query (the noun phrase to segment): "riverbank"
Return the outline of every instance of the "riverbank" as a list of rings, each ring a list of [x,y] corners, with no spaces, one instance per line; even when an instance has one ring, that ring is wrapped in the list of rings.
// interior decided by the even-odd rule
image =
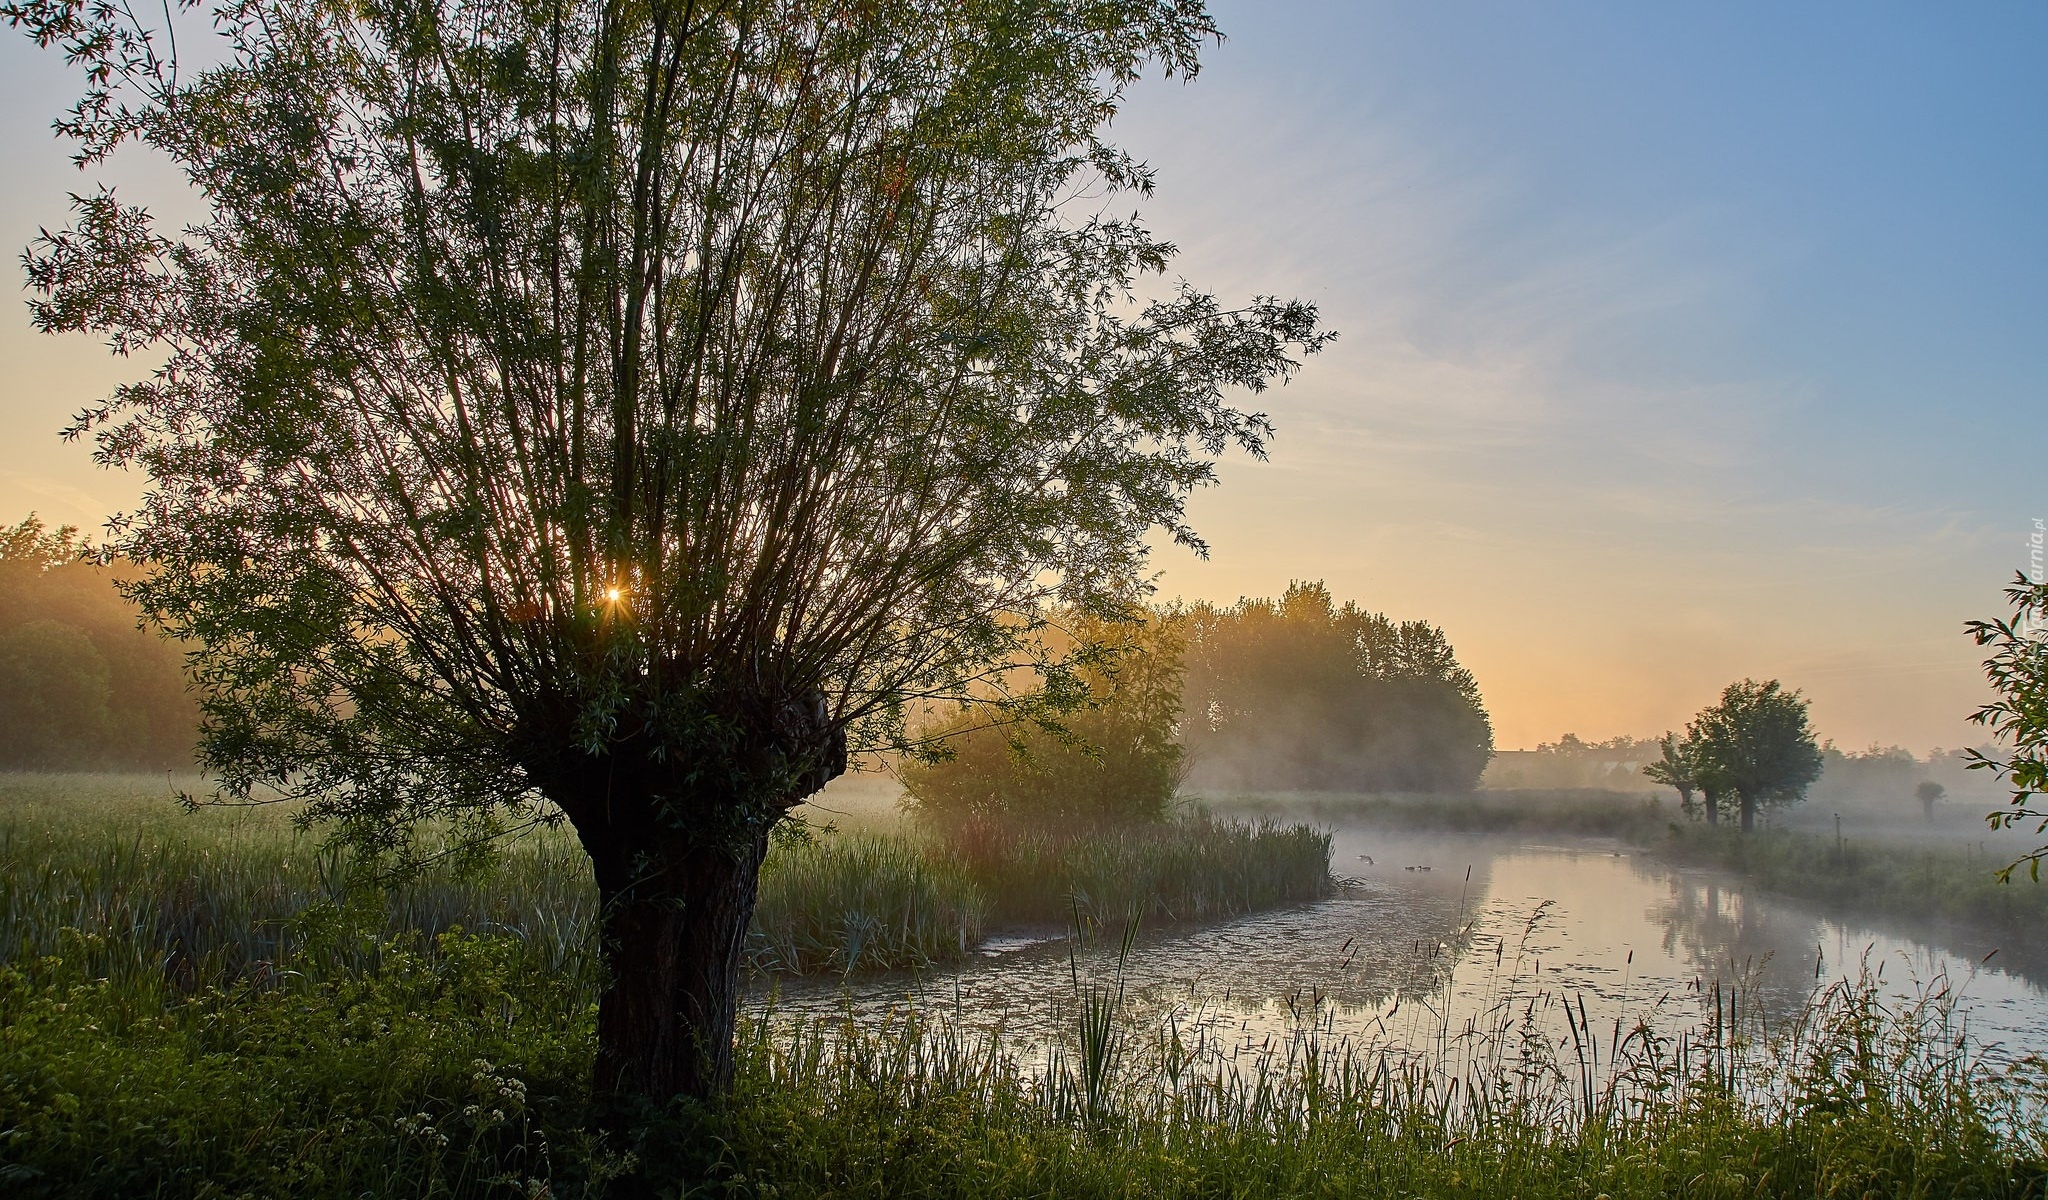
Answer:
[[[2042,946],[2031,958],[2048,960],[2048,888],[2021,873],[2001,884],[1995,874],[2008,862],[1977,843],[1951,838],[1918,841],[1857,835],[1841,836],[1800,828],[1766,827],[1744,834],[1729,824],[1714,826],[1686,819],[1670,801],[1639,793],[1578,789],[1492,791],[1452,796],[1411,794],[1354,796],[1295,794],[1210,797],[1215,810],[1250,819],[1301,819],[1371,825],[1414,833],[1485,834],[1506,837],[1560,836],[1614,839],[1676,865],[1723,870],[1775,893],[1866,917],[1885,917],[1910,922],[1945,922],[1983,934]]]
[[[1321,898],[1332,889],[1329,835],[1302,825],[1197,817],[1157,825],[1110,827],[1071,832],[984,826],[943,834],[927,831],[823,835],[777,847],[764,869],[752,951],[759,965],[803,974],[923,966],[959,960],[978,947],[985,932],[1036,926],[1121,926],[1135,921],[1150,929],[1216,920]]]
[[[1373,1054],[1309,1035],[1261,1047],[1185,1045],[1169,1032],[1122,1023],[1113,982],[1095,974],[1076,979],[1074,999],[1098,999],[1104,1036],[1061,1041],[1046,1072],[1021,1067],[1043,1049],[964,1035],[948,1024],[750,1022],[743,1028],[735,1093],[716,1110],[683,1109],[619,1139],[592,1130],[586,1085],[593,1052],[590,981],[548,974],[517,935],[447,935],[426,955],[416,941],[352,942],[362,962],[300,954],[287,977],[184,994],[95,977],[75,954],[0,968],[0,1181],[18,1196],[585,1197],[628,1195],[1035,1197],[1407,1195],[1473,1197],[2040,1196],[2043,1176],[2040,1073],[1996,1071],[1957,1041],[1939,1002],[1903,1012],[1857,986],[1822,994],[1790,1031],[1767,1037],[1731,1006],[1728,1022],[1696,1031],[1637,1028],[1617,1043],[1596,1023],[1563,1047],[1501,1024],[1449,1066]]]
[[[373,906],[329,892],[335,865],[261,813],[216,828],[168,815],[171,830],[213,829],[203,846],[140,823],[121,838],[78,836],[103,825],[83,808],[0,833],[0,947],[0,1190],[25,1196],[580,1197],[627,1194],[622,1175],[672,1194],[801,1197],[869,1195],[976,1196],[1574,1196],[2041,1195],[2044,1093],[2035,1067],[1997,1068],[1962,1041],[1940,995],[1915,1007],[1852,985],[1820,996],[1803,1019],[1784,1020],[1748,998],[1701,1027],[1682,1005],[1612,1027],[1552,962],[1527,971],[1490,953],[1483,1026],[1438,1059],[1320,1032],[1319,999],[1296,993],[1259,1004],[1290,1024],[1272,1036],[1243,1038],[1229,1013],[1205,1032],[1124,997],[1124,969],[1083,958],[1019,1000],[1056,1015],[1045,1033],[983,1035],[931,1014],[838,1020],[759,1012],[744,1030],[734,1097],[715,1111],[682,1111],[623,1140],[598,1135],[588,1117],[595,979],[572,865],[536,845],[515,851],[492,881],[433,880]],[[1337,954],[1303,978],[1383,977],[1386,946],[1341,946],[1279,933],[1329,906],[1258,916],[1295,960]],[[1465,909],[1465,886],[1445,860],[1430,874],[1391,867],[1401,882],[1445,891],[1446,919]],[[1337,902],[1364,917],[1418,903],[1375,887]],[[1627,869],[1603,853],[1574,874]],[[1039,868],[1022,852],[1000,857],[1020,872]],[[1244,932],[1201,931],[1239,946]]]

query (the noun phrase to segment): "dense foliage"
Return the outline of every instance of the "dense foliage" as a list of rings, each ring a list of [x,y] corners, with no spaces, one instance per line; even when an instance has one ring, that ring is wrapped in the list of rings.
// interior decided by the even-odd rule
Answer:
[[[1998,696],[1973,714],[1972,720],[1990,729],[2004,744],[1988,752],[1973,752],[1973,765],[1995,772],[2010,789],[2010,805],[1988,818],[1995,829],[2033,824],[2035,836],[2048,831],[2048,813],[2040,799],[2048,794],[2048,583],[2020,576],[2006,594],[2013,611],[2011,617],[1969,622],[1968,628],[1979,647],[1991,647],[1984,669]],[[2048,846],[2037,847],[2020,856],[2012,867],[2024,864],[2038,882],[2041,861],[2048,856]],[[2037,523],[2036,539],[2044,536]]]
[[[509,818],[566,818],[591,856],[607,922],[600,1089],[626,1103],[716,1092],[727,1074],[739,958],[771,827],[847,765],[848,751],[895,741],[906,704],[975,693],[989,673],[1033,665],[1022,648],[1052,600],[1099,611],[1132,601],[1154,528],[1196,548],[1184,501],[1228,448],[1260,452],[1270,426],[1235,398],[1282,380],[1326,341],[1313,306],[1261,296],[1230,306],[1190,285],[1155,284],[1174,248],[1110,207],[1151,187],[1151,173],[1102,132],[1141,71],[1189,76],[1215,26],[1193,0],[911,0],[861,9],[803,0],[509,2],[217,0],[204,62],[178,60],[180,13],[88,0],[5,0],[0,13],[80,68],[87,93],[58,126],[86,165],[139,142],[176,168],[206,204],[201,219],[173,231],[109,192],[89,190],[25,255],[36,323],[47,332],[88,332],[161,367],[84,413],[74,431],[152,482],[116,547],[154,570],[130,588],[151,616],[191,641],[206,702],[203,761],[231,796],[288,792],[362,844],[401,853],[428,816],[490,836]]]
[[[1763,682],[1747,679],[1728,685],[1717,702],[1701,710],[1687,726],[1683,739],[1669,732],[1655,745],[1656,754],[1640,767],[1643,777],[1677,790],[1686,816],[1704,816],[1708,824],[1719,824],[1723,803],[1732,798],[1736,803],[1742,831],[1751,831],[1762,808],[1799,803],[1823,773],[1830,758],[1809,727],[1809,702],[1796,690],[1786,690],[1777,679]],[[1839,765],[1853,761],[1837,752],[1832,756]],[[1875,752],[1878,759],[1889,760],[1886,752]],[[1905,762],[1916,764],[1908,753]]]
[[[1338,607],[1323,584],[1296,583],[1279,599],[1246,599],[1227,609],[1198,603],[1185,613],[1187,660],[1182,741],[1190,757],[1191,781],[1204,788],[1347,791],[1458,791],[1475,786],[1493,751],[1492,728],[1472,674],[1460,665],[1443,631],[1422,621],[1397,622],[1348,602]]]
[[[1808,721],[1809,702],[1796,690],[1787,690],[1776,680],[1760,682],[1747,679],[1727,685],[1718,702],[1702,710],[1687,727],[1686,741],[1695,779],[1704,793],[1733,793],[1738,803],[1741,829],[1750,831],[1761,806],[1794,804],[1805,798],[1806,789],[1822,774],[1823,756]]]
[[[1176,737],[1181,715],[1182,643],[1177,620],[1155,614],[1124,621],[1109,621],[1071,612],[1056,625],[1085,650],[1071,678],[1077,694],[1036,719],[1005,719],[1010,709],[969,705],[918,730],[928,754],[907,760],[897,769],[912,811],[931,824],[949,828],[974,820],[1063,827],[1163,821],[1184,776],[1184,752]]]
[[[0,528],[0,769],[173,768],[189,766],[198,722],[198,702],[186,691],[180,647],[140,628],[141,614],[117,593],[116,580],[134,571],[84,557],[85,548],[72,527],[50,530],[33,514],[11,527]]]

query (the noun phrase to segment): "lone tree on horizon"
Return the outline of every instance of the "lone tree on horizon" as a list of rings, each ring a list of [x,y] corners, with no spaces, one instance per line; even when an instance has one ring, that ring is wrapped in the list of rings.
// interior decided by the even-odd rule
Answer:
[[[1927,822],[1932,823],[1935,805],[1946,797],[1946,787],[1935,780],[1923,780],[1915,787],[1915,798],[1922,805],[1924,818]]]
[[[551,5],[435,0],[220,0],[211,51],[180,68],[166,29],[92,0],[13,0],[0,12],[86,72],[86,96],[60,125],[86,166],[135,141],[176,163],[207,205],[197,225],[170,232],[108,191],[84,191],[70,226],[39,238],[25,256],[39,328],[91,333],[163,365],[77,419],[105,464],[146,470],[151,490],[113,529],[112,549],[154,567],[132,590],[149,616],[186,641],[206,706],[200,758],[225,799],[294,796],[360,846],[404,861],[433,817],[472,841],[557,809],[589,855],[603,902],[596,1091],[613,1106],[717,1094],[729,1081],[741,951],[770,828],[864,748],[900,745],[905,707],[962,697],[1024,663],[1058,680],[1068,664],[1032,651],[1034,630],[1054,603],[1110,614],[1135,599],[1149,529],[1201,550],[1183,504],[1229,447],[1260,454],[1271,427],[1227,398],[1281,380],[1328,339],[1311,305],[1262,297],[1233,308],[1186,284],[1140,292],[1174,250],[1108,204],[1151,189],[1151,173],[1099,133],[1142,70],[1189,77],[1214,26],[1197,0],[925,0],[847,7],[796,1],[570,0]]]
[[[1821,775],[1823,755],[1809,726],[1808,701],[1796,690],[1785,690],[1777,679],[1764,682],[1746,679],[1724,688],[1720,701],[1702,711],[1688,727],[1688,742],[1697,747],[1696,776],[1704,789],[1717,792],[1732,791],[1738,799],[1741,831],[1753,831],[1757,810],[1765,803],[1788,804],[1803,799],[1807,788]]]

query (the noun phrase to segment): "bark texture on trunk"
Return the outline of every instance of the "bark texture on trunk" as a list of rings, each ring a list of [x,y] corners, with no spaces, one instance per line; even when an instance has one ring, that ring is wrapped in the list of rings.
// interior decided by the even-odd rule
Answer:
[[[607,984],[599,1005],[595,1093],[611,1101],[644,1099],[658,1104],[677,1096],[710,1099],[730,1084],[744,940],[753,916],[766,833],[739,847],[696,846],[620,847],[637,862],[623,881],[615,871],[600,871],[601,925]]]
[[[1753,831],[1757,806],[1755,796],[1747,792],[1739,792],[1740,806],[1740,827],[1742,832],[1747,833]]]
[[[847,769],[846,737],[820,693],[744,698],[699,716],[697,726],[719,734],[670,746],[646,734],[614,740],[600,754],[585,747],[573,705],[534,713],[524,733],[526,768],[540,789],[563,810],[591,861],[602,904],[599,921],[606,981],[599,1005],[595,1094],[601,1110],[624,1122],[679,1097],[715,1099],[730,1085],[744,942],[753,916],[769,830],[783,814]]]
[[[1719,824],[1719,800],[1718,793],[1710,789],[1702,791],[1702,796],[1706,823],[1711,826]]]

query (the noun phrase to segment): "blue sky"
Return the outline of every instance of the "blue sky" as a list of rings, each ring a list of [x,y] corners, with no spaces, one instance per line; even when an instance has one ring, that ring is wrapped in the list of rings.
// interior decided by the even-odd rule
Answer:
[[[1269,463],[1230,462],[1192,511],[1215,548],[1209,562],[1162,550],[1162,593],[1228,601],[1313,577],[1373,608],[1442,623],[1479,677],[1507,745],[1673,728],[1734,677],[1776,675],[1814,696],[1816,725],[1842,744],[1959,745],[1975,735],[1961,719],[1984,695],[1961,621],[1994,612],[2035,517],[2048,516],[2048,271],[2047,6],[1485,4],[1217,4],[1227,35],[1195,82],[1140,85],[1113,133],[1161,172],[1147,218],[1184,248],[1177,271],[1228,296],[1268,292],[1315,298],[1343,339],[1289,387],[1260,399],[1281,428]],[[19,311],[0,325],[0,516],[29,509],[88,523],[135,492],[50,436],[62,417],[122,374],[93,347],[35,338]],[[81,185],[46,132],[69,83],[20,39],[0,43],[0,148],[14,168],[0,182],[0,239],[19,247]],[[168,195],[141,164],[125,164],[145,194]]]

